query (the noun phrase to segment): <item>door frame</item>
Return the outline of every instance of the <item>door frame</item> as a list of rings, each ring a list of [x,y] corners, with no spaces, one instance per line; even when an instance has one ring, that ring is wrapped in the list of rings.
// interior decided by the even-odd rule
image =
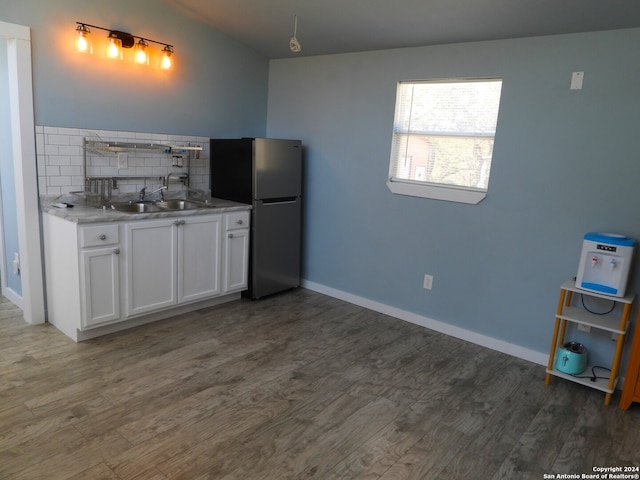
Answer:
[[[0,21],[0,36],[6,40],[7,48],[8,72],[14,177],[16,188],[16,206],[18,221],[18,233],[20,256],[20,274],[22,282],[22,303],[23,317],[26,322],[36,324],[45,323],[45,306],[39,201],[38,193],[34,119],[31,56],[31,39],[29,27]]]

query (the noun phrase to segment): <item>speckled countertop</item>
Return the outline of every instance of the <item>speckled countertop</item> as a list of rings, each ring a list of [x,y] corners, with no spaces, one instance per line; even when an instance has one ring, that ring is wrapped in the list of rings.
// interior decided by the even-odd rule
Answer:
[[[158,212],[138,213],[132,213],[122,212],[105,207],[96,207],[88,205],[82,198],[74,195],[67,196],[40,196],[40,208],[43,213],[53,215],[78,224],[111,222],[116,221],[132,221],[145,219],[162,218],[181,216],[187,216],[248,210],[252,209],[251,205],[215,198],[209,198],[207,207],[189,210],[174,210]],[[74,205],[70,208],[58,208],[51,205],[55,202],[64,202]]]

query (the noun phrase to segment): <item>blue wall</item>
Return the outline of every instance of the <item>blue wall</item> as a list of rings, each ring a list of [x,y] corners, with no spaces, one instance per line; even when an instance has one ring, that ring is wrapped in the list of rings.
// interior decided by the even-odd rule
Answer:
[[[36,124],[42,125],[216,136],[270,136],[302,139],[306,147],[304,278],[314,282],[543,353],[548,350],[559,284],[576,273],[583,234],[589,231],[617,232],[640,238],[638,215],[640,164],[636,159],[635,127],[640,98],[635,89],[640,70],[635,46],[640,43],[639,29],[268,61],[241,44],[153,0],[99,2],[16,0],[2,0],[2,20],[32,27]],[[399,80],[468,76],[502,76],[504,84],[488,198],[475,206],[393,195],[386,188],[396,84]],[[126,67],[73,53],[75,20],[126,31],[175,44],[177,69],[170,73]],[[613,345],[607,338],[588,338],[596,360],[606,362]],[[572,71],[585,71],[584,90],[569,91],[569,83]],[[422,290],[424,273],[435,275],[433,291]],[[630,288],[635,292],[640,285],[640,269],[636,268]]]
[[[1,0],[2,20],[31,27],[33,64],[35,121],[36,125],[210,136],[259,136],[265,133],[267,98],[268,59],[224,35],[190,19],[160,2],[152,0],[93,2],[70,0],[47,2],[36,0]],[[124,31],[174,45],[176,66],[171,72],[103,59],[101,55],[87,56],[74,51],[74,32],[77,21]],[[106,38],[106,32],[94,29],[92,36]]]
[[[0,152],[0,190],[2,198],[3,239],[5,247],[5,262],[8,270],[1,272],[3,284],[18,295],[22,296],[22,285],[20,276],[13,273],[12,265],[14,252],[19,252],[19,243],[17,231],[17,218],[15,205],[16,201],[13,161],[10,115],[8,75],[7,68],[7,47],[5,39],[0,39],[0,144],[2,148]]]
[[[637,87],[640,70],[636,46],[640,43],[640,29],[381,51],[271,61],[269,84],[268,136],[301,138],[307,147],[305,213],[304,276],[307,280],[540,352],[548,353],[559,284],[576,274],[583,234],[590,231],[618,232],[640,239],[640,202],[637,121],[640,103]],[[400,79],[499,76],[504,81],[488,198],[474,206],[390,194],[386,186],[396,87]],[[594,361],[607,363],[613,345],[609,337],[596,335],[585,341],[593,350]],[[572,71],[585,71],[584,90],[568,90]],[[434,274],[433,291],[422,289],[423,274]],[[630,288],[637,291],[639,268]]]

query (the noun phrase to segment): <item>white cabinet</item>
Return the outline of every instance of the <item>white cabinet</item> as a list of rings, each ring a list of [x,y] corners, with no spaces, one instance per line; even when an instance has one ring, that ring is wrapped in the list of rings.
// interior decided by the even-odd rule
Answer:
[[[126,275],[125,279],[127,308],[127,315],[132,316],[172,306],[177,303],[177,232],[176,219],[167,218],[159,220],[143,220],[135,222],[128,222],[124,224],[124,234],[126,241]]]
[[[82,319],[83,328],[117,320],[121,317],[120,308],[119,229],[117,225],[113,224],[79,227],[80,259],[80,274],[81,300],[83,312]]]
[[[83,307],[82,326],[87,327],[118,320],[120,316],[120,278],[118,257],[119,249],[110,247],[98,249],[82,250],[81,255],[80,267]]]
[[[78,332],[84,330],[119,321],[122,317],[121,291],[120,226],[115,223],[81,225],[50,215],[43,216],[45,270],[46,276],[48,321],[73,339],[78,341]]]
[[[222,215],[203,215],[178,218],[132,222],[125,224],[125,233],[128,254],[127,267],[127,312],[129,316],[136,315],[180,304],[214,296],[221,293],[220,282],[220,242]]]
[[[220,245],[222,216],[197,216],[182,220],[178,228],[178,303],[189,302],[221,294],[220,281],[220,260],[221,256]]]
[[[249,212],[244,211],[225,215],[225,222],[224,249],[223,259],[224,263],[223,289],[224,293],[244,290],[247,288],[248,272],[249,232]]]
[[[47,214],[43,216],[48,310],[48,320],[55,326],[76,341],[199,308],[238,298],[240,291],[246,289],[248,273],[248,255],[250,214],[248,209],[223,213],[212,213],[101,223],[80,224]]]

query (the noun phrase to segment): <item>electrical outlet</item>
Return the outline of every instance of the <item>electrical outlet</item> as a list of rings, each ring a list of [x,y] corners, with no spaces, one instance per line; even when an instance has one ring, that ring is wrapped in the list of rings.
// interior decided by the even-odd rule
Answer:
[[[427,290],[432,290],[433,282],[433,276],[431,275],[426,274],[424,275],[423,288]]]
[[[18,252],[14,253],[14,258],[12,264],[13,268],[13,272],[16,276],[20,274],[20,257]]]
[[[580,332],[581,331],[589,333],[591,329],[591,326],[579,323],[578,325],[577,323],[577,328]]]
[[[117,155],[118,169],[123,169],[128,168],[128,156],[126,152],[118,152]]]

